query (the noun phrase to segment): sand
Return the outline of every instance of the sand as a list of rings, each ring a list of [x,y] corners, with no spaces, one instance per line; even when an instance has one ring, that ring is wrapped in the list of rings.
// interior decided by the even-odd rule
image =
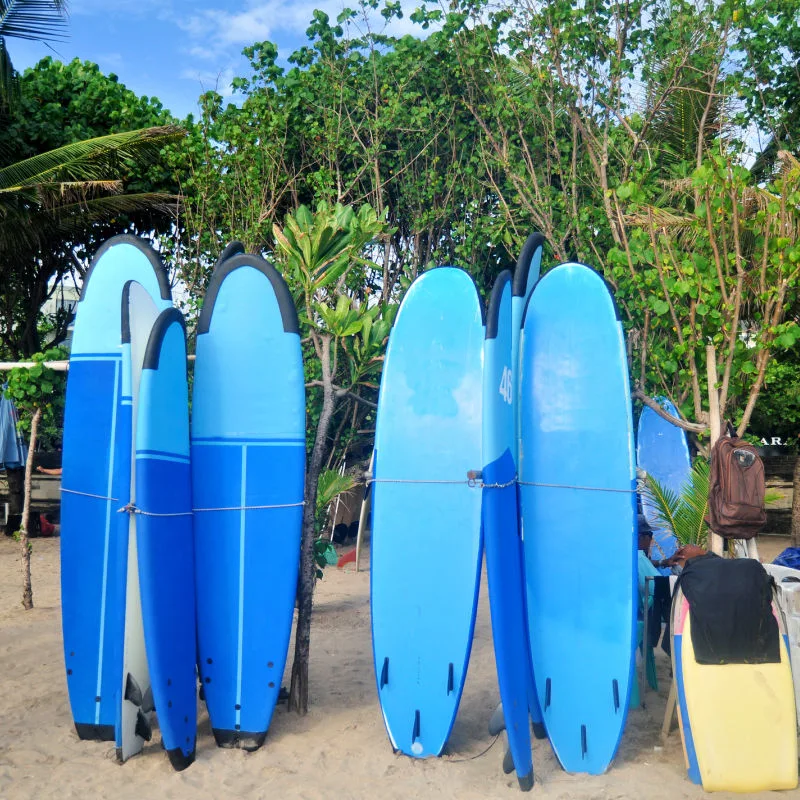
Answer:
[[[381,719],[372,669],[369,610],[369,573],[329,568],[317,591],[312,637],[310,712],[302,717],[278,707],[265,745],[255,754],[215,747],[204,706],[200,705],[197,760],[187,771],[175,774],[160,746],[158,732],[142,754],[123,765],[117,764],[111,744],[79,741],[72,726],[67,699],[60,630],[58,540],[34,540],[33,561],[34,610],[21,609],[18,544],[0,536],[0,796],[1,800],[91,798],[178,800],[182,798],[403,798],[521,798],[514,775],[503,775],[504,734],[493,744],[485,726],[498,701],[489,614],[484,575],[469,673],[456,724],[444,758],[418,761],[392,754]],[[534,743],[536,784],[530,798],[698,798],[706,795],[686,779],[680,737],[676,730],[662,748],[660,730],[669,682],[667,660],[659,650],[657,662],[661,691],[646,694],[646,708],[631,710],[620,752],[611,770],[604,776],[567,775],[560,769],[546,740]],[[800,791],[782,795],[800,797]]]

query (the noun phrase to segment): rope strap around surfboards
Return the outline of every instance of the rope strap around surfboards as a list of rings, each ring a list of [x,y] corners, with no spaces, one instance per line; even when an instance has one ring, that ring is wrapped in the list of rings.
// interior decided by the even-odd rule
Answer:
[[[518,485],[545,488],[565,489],[585,491],[605,492],[627,494],[635,494],[638,490],[631,488],[631,489],[607,487],[597,487],[577,485],[561,484],[554,484],[535,482],[517,481]]]
[[[197,508],[193,509],[193,513],[210,512],[235,511],[266,510],[300,507],[307,505],[305,500],[293,503],[254,505],[250,505],[234,507],[204,508]]]
[[[133,503],[129,503],[118,509],[118,513],[128,513],[154,517],[171,517],[190,516],[195,513],[208,512],[242,511],[292,508],[305,506],[305,500],[294,503],[251,505],[232,507],[195,508],[190,511],[178,512],[151,512],[139,508]],[[62,487],[60,492],[111,502],[119,502],[118,498],[73,490]]]
[[[502,489],[510,487],[514,485],[544,488],[564,489],[629,494],[635,494],[637,490],[611,487],[598,487],[564,484],[556,484],[525,481],[521,481],[516,477],[506,482],[500,483],[484,483],[482,479],[482,472],[478,470],[470,470],[467,474],[467,480],[434,480],[412,479],[377,478],[368,477],[366,482],[368,486],[374,483],[415,484],[467,485],[471,488]]]
[[[516,478],[504,483],[484,483],[482,480],[482,472],[479,470],[469,470],[465,480],[440,480],[380,478],[368,477],[366,481],[367,486],[376,483],[407,484],[457,485],[465,485],[471,488],[495,488],[499,489],[511,487],[517,482]]]
[[[59,492],[80,496],[112,502],[118,502],[120,501],[116,498],[69,489],[61,487]]]
[[[133,503],[129,503],[118,510],[118,513],[127,513],[151,517],[176,517],[191,516],[193,511],[177,512],[165,512],[163,513],[151,512],[140,509]]]
[[[239,511],[262,510],[301,507],[305,505],[305,501],[294,503],[244,506],[234,507],[202,508],[197,508],[184,512],[166,512],[162,513],[146,511],[137,507],[134,503],[130,503],[117,510],[120,513],[126,512],[129,513],[152,517],[170,517],[191,516],[196,513],[207,512],[216,512]]]

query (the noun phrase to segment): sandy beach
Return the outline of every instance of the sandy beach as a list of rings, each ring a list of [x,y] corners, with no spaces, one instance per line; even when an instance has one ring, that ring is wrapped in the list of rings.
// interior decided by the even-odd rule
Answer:
[[[264,747],[254,753],[216,748],[203,704],[199,705],[199,733],[196,763],[184,772],[175,774],[162,750],[157,732],[142,754],[123,765],[117,764],[111,744],[78,741],[69,713],[61,646],[58,540],[34,540],[32,561],[35,609],[25,613],[20,604],[19,544],[3,536],[0,543],[0,790],[2,800],[92,798],[179,800],[183,798],[387,798],[431,797],[456,799],[521,797],[514,775],[503,775],[504,734],[494,744],[485,727],[498,699],[485,575],[482,588],[469,673],[456,724],[445,757],[420,762],[393,754],[384,730],[373,678],[369,610],[369,571],[329,568],[318,587],[312,637],[310,711],[306,717],[288,713],[283,705],[277,710]],[[534,743],[536,782],[531,798],[698,798],[706,795],[686,779],[679,732],[675,730],[662,748],[660,730],[669,683],[667,657],[657,652],[660,691],[646,694],[646,707],[630,711],[624,740],[613,768],[603,777],[568,775],[561,770],[546,740]],[[761,543],[762,558],[767,561],[785,545],[785,540]]]

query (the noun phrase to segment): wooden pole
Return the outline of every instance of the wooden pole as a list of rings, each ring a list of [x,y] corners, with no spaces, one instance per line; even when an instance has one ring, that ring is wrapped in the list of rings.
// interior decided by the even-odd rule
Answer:
[[[9,371],[18,368],[25,368],[29,369],[35,366],[37,362],[27,361],[22,361],[18,362],[0,362],[0,371]],[[65,360],[63,361],[51,361],[39,362],[47,367],[56,371],[68,371],[69,362]]]
[[[19,539],[21,548],[23,579],[22,604],[25,610],[33,609],[33,600],[31,574],[29,535],[30,525],[30,511],[32,487],[32,471],[38,432],[38,427],[42,414],[41,408],[37,408],[32,418],[30,440],[25,472],[25,483],[23,512]]]
[[[708,389],[709,405],[709,424],[711,436],[710,451],[719,439],[721,432],[721,422],[719,402],[719,396],[716,386],[718,381],[716,361],[716,352],[714,344],[706,345],[706,354]],[[719,535],[712,531],[710,535],[711,551],[719,556],[723,556],[723,540]]]

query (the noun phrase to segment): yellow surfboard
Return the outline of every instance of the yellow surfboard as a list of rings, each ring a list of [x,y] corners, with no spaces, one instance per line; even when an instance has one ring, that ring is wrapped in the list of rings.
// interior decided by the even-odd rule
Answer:
[[[708,665],[697,664],[691,638],[691,623],[686,600],[679,591],[676,600],[678,604],[675,633],[679,641],[680,657],[676,672],[681,698],[681,727],[690,775],[694,756],[704,790],[744,792],[792,789],[798,785],[798,757],[794,691],[789,656],[783,635],[784,627],[779,617],[781,663]]]

